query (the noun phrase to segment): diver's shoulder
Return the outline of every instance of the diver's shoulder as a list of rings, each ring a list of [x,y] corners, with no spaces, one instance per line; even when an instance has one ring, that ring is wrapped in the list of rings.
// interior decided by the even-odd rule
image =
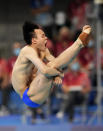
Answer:
[[[28,52],[29,50],[32,51],[33,50],[31,46],[25,45],[27,46],[24,46],[21,50],[21,52]]]

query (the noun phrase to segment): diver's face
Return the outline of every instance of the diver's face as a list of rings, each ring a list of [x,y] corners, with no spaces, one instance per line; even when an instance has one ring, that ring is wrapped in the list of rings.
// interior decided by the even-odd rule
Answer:
[[[37,48],[42,51],[45,51],[46,47],[47,41],[48,38],[46,37],[44,32],[42,31],[44,30],[39,29],[35,29],[34,31],[36,36],[37,37],[33,38],[35,42],[36,46],[36,48]]]

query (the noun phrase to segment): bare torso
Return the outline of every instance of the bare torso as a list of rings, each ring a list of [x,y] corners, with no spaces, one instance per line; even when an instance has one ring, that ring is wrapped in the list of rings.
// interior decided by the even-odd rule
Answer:
[[[31,75],[33,70],[35,67],[32,62],[25,57],[26,50],[28,50],[28,48],[31,48],[26,46],[21,50],[20,54],[17,59],[14,66],[12,73],[12,81],[13,87],[16,91],[18,93],[21,95],[23,91],[27,88],[28,83],[30,80]]]

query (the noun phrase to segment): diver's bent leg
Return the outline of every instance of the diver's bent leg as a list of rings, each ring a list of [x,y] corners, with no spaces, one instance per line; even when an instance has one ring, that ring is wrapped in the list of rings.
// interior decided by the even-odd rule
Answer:
[[[34,102],[39,103],[37,104],[42,104],[47,98],[49,95],[51,89],[52,83],[53,80],[51,79],[46,78],[43,74],[39,73],[37,75],[31,83],[29,89],[27,93],[30,99]]]
[[[80,50],[83,46],[82,42],[80,41],[82,40],[77,39],[72,46],[68,48],[57,57],[52,61],[47,64],[49,66],[55,68],[61,69],[69,64],[77,55]]]

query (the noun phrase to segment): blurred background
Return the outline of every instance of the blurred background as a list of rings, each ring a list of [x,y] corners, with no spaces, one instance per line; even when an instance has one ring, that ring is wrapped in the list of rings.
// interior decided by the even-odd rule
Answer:
[[[81,130],[87,131],[91,130],[96,131],[98,130],[103,131],[103,72],[103,0],[7,0],[1,0],[0,3],[0,131],[23,131],[21,130],[29,131],[49,131],[53,130],[56,131],[83,131]],[[13,66],[19,54],[21,48],[25,46],[22,33],[22,25],[26,20],[34,22],[40,24],[43,28],[49,39],[47,45],[50,51],[56,58],[60,53],[73,44],[81,32],[83,25],[89,24],[92,28],[92,32],[88,46],[82,49],[74,61],[66,68],[66,72],[63,80],[63,84],[61,88],[53,88],[51,92],[50,96],[46,102],[39,108],[35,109],[27,107],[13,89],[11,82],[11,75]]]

